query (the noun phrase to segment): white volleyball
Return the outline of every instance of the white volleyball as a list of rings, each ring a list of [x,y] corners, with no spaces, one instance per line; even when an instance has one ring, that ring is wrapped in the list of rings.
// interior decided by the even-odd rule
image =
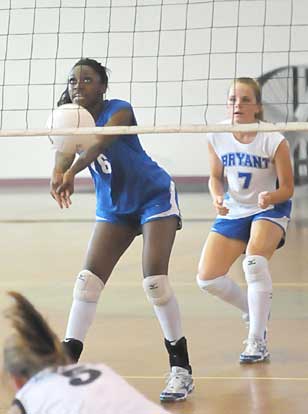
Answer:
[[[49,129],[79,128],[95,127],[95,122],[91,114],[83,107],[73,103],[69,103],[60,106],[53,110],[52,111],[47,121],[46,127]],[[49,136],[50,141],[52,142],[53,148],[59,151],[73,154],[82,152],[91,146],[96,141],[96,134],[90,134],[88,135],[63,135]]]

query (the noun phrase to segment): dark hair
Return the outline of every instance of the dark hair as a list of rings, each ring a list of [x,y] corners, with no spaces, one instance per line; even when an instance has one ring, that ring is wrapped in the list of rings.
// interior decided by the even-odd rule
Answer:
[[[246,85],[252,88],[253,91],[256,99],[257,104],[261,105],[261,109],[259,113],[257,114],[256,115],[256,119],[259,120],[263,120],[263,116],[262,99],[261,87],[257,80],[254,79],[249,77],[238,77],[240,78],[235,78],[231,85],[229,89],[235,85],[237,83],[245,84]]]
[[[5,316],[9,319],[15,331],[5,342],[4,349],[4,366],[6,371],[13,375],[24,377],[28,379],[38,372],[47,367],[53,367],[70,363],[70,359],[66,354],[61,343],[56,335],[51,329],[43,317],[25,297],[19,293],[15,292],[8,292],[9,296],[15,300],[9,309],[5,312]]]
[[[78,66],[88,66],[92,68],[99,76],[101,80],[101,81],[104,85],[108,86],[108,69],[97,61],[93,59],[87,58],[81,58],[80,60],[76,62],[72,68],[73,69]],[[69,96],[68,89],[68,85],[65,90],[61,95],[59,101],[57,102],[57,106],[60,106],[67,103],[71,103],[71,100]]]

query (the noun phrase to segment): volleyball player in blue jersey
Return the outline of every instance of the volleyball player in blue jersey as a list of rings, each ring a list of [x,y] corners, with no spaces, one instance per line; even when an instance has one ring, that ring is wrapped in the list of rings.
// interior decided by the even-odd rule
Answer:
[[[95,315],[98,300],[117,262],[138,234],[143,233],[143,249],[142,260],[144,280],[143,285],[147,298],[153,306],[163,332],[171,369],[166,387],[159,397],[164,401],[184,400],[193,389],[193,383],[189,361],[186,340],[182,333],[181,320],[178,304],[168,279],[168,270],[169,260],[176,232],[182,226],[175,187],[169,175],[150,158],[142,148],[137,135],[100,135],[90,148],[84,151],[75,160],[75,154],[69,154],[57,151],[51,182],[51,194],[62,209],[71,205],[70,197],[74,190],[74,179],[76,174],[85,168],[89,168],[95,185],[97,205],[96,210],[96,222],[85,261],[84,268],[77,277],[74,289],[73,298],[66,334],[65,344],[75,360],[79,358],[87,331]],[[136,120],[130,103],[120,100],[103,100],[108,83],[106,68],[93,59],[81,59],[74,66],[69,74],[67,87],[57,104],[76,103],[85,108],[92,114],[97,126],[111,126],[136,125]]]
[[[210,177],[209,186],[215,208],[218,214],[206,241],[200,260],[197,281],[200,288],[239,308],[249,319],[249,332],[244,352],[240,356],[240,363],[251,363],[263,361],[269,357],[265,336],[267,323],[271,308],[272,284],[268,263],[276,249],[284,244],[285,234],[290,217],[291,205],[290,197],[293,193],[293,176],[288,144],[285,138],[280,133],[243,132],[239,133],[217,133],[209,134],[208,141],[210,168]],[[255,123],[262,119],[261,91],[257,82],[250,78],[238,78],[231,86],[228,97],[229,122],[241,124]],[[246,256],[243,262],[243,267],[248,288],[247,294],[233,281],[228,276],[229,269],[236,259],[245,252]],[[227,178],[228,192],[224,193],[224,172]]]

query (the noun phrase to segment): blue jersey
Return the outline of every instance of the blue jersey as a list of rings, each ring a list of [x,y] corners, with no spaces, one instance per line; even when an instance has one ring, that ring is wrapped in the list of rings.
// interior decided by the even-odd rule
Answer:
[[[108,212],[122,215],[131,215],[136,214],[147,204],[153,199],[158,200],[161,194],[169,193],[171,182],[171,176],[149,157],[142,147],[137,135],[120,135],[119,138],[106,149],[89,168],[95,184],[97,203],[96,213],[98,217],[103,216]],[[129,103],[118,99],[106,101],[104,107],[96,123],[97,126],[104,126],[114,114],[123,109],[133,110]],[[136,125],[135,115],[133,117],[133,125]]]

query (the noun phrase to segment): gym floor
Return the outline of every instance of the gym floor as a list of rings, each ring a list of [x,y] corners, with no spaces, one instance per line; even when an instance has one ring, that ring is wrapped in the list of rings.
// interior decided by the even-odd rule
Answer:
[[[288,232],[286,246],[278,251],[271,261],[274,291],[272,312],[268,337],[271,362],[242,367],[238,361],[247,332],[239,311],[200,291],[194,281],[201,249],[215,214],[208,194],[183,193],[179,195],[183,216],[183,229],[178,232],[170,264],[170,278],[181,307],[184,333],[187,337],[196,388],[186,402],[165,405],[172,414],[306,414],[308,393],[308,270],[307,245],[308,235],[308,187],[298,187],[294,198],[293,217]],[[46,191],[23,191],[17,192],[1,192],[0,231],[1,266],[0,295],[0,313],[9,304],[5,291],[15,290],[24,294],[46,317],[59,336],[63,337],[71,301],[72,289],[76,275],[82,267],[83,259],[92,228],[95,205],[94,194],[74,194],[71,209],[60,211]],[[149,398],[159,404],[159,394],[164,386],[165,375],[168,371],[167,355],[158,323],[144,295],[141,282],[141,237],[138,237],[119,263],[100,300],[96,319],[89,332],[81,361],[103,362],[109,365]],[[0,388],[0,414],[6,413],[11,396],[4,383]],[[232,268],[231,276],[241,284],[245,285],[240,259]],[[0,346],[10,330],[1,317]]]

